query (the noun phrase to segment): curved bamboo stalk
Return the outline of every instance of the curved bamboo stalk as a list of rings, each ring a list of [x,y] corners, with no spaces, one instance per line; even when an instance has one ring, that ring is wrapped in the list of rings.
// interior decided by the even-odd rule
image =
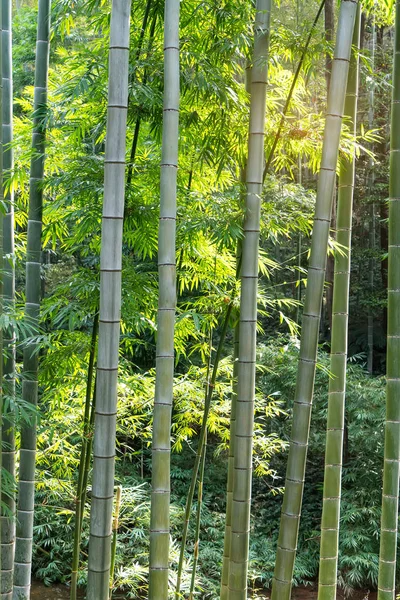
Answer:
[[[351,253],[351,235],[355,170],[355,151],[351,156],[342,162],[339,179],[337,218],[337,242],[347,249],[344,254],[335,254],[330,369],[332,375],[329,384],[327,430],[325,460],[325,470],[321,532],[318,600],[336,600],[341,486],[345,412],[346,377],[348,342],[348,320]],[[356,136],[356,127],[358,88],[358,72],[360,37],[361,11],[358,5],[353,37],[353,49],[350,65],[344,114],[348,117],[353,136]]]
[[[2,106],[3,163],[4,175],[6,180],[10,177],[13,169],[13,150],[11,146],[13,135],[13,93],[12,70],[12,0],[2,0],[1,10],[2,14]],[[15,478],[15,448],[14,417],[12,413],[11,404],[15,395],[15,332],[10,326],[4,335],[4,392],[11,402],[4,403],[9,409],[3,414],[2,437],[3,448],[2,455],[2,467],[8,474],[11,481]],[[15,493],[10,489],[6,494],[2,493],[2,501],[7,511],[1,518],[1,592],[0,596],[2,600],[11,600],[13,584],[13,570],[15,539]],[[7,187],[4,191],[5,214],[3,220],[4,279],[3,286],[5,304],[11,309],[14,305],[15,291],[14,248],[14,208],[13,187]]]
[[[252,470],[252,450],[255,388],[255,374],[257,311],[258,265],[260,219],[263,178],[266,97],[271,6],[271,0],[257,0],[254,33],[254,43],[253,62],[251,70],[250,122],[248,148],[248,160],[246,170],[246,188],[245,217],[243,229],[241,272],[241,289],[239,331],[238,377],[237,382],[234,471],[233,479],[231,541],[229,571],[229,600],[245,600],[247,596],[247,584]]]
[[[328,96],[328,107],[324,137],[323,152],[318,184],[310,260],[302,325],[300,355],[293,411],[293,421],[290,445],[276,561],[271,600],[290,600],[294,562],[296,550],[303,492],[316,363],[321,307],[326,269],[328,242],[339,145],[353,33],[357,4],[354,0],[342,0],[340,10],[330,89]]]
[[[394,600],[395,594],[396,560],[398,519],[400,461],[400,299],[400,183],[398,177],[400,166],[400,6],[400,0],[396,0],[395,30],[392,103],[389,191],[389,236],[388,259],[388,312],[387,335],[387,363],[386,412],[381,529],[378,586],[378,600]]]
[[[49,55],[50,17],[51,0],[39,0],[39,5],[35,68],[34,115],[32,141],[32,153],[30,175],[29,211],[28,220],[26,275],[26,295],[25,314],[33,330],[38,332],[39,320],[41,284],[41,246],[43,187],[46,127],[43,121],[43,112],[47,103],[47,90]],[[16,538],[15,550],[13,600],[30,600],[30,590],[33,532],[36,443],[36,417],[33,411],[30,423],[22,426],[21,437]],[[36,342],[28,342],[25,346],[23,354],[23,373],[22,394],[24,401],[31,404],[36,411],[38,399],[38,350]]]
[[[164,100],[160,197],[159,244],[158,254],[159,292],[155,400],[154,405],[152,449],[152,485],[151,506],[149,596],[149,600],[168,600],[169,549],[170,462],[170,441],[174,370],[174,334],[176,299],[176,193],[177,181],[180,84],[179,49],[179,16],[180,4],[179,0],[165,0],[164,33]]]
[[[81,535],[82,531],[82,518],[84,509],[84,505],[82,505],[83,489],[86,471],[85,467],[87,462],[86,460],[88,451],[90,430],[91,426],[90,420],[93,413],[92,406],[92,387],[95,359],[99,316],[96,312],[93,323],[90,347],[86,389],[85,408],[84,413],[82,442],[79,467],[75,514],[74,540],[71,579],[70,600],[76,600],[77,596],[77,586],[79,563]]]
[[[88,571],[87,600],[108,600],[111,556],[112,515],[113,509],[118,367],[119,357],[121,294],[122,244],[124,204],[126,138],[128,91],[130,23],[130,0],[113,0],[111,14],[107,132],[104,174],[104,190],[100,269],[100,307],[98,347],[93,476]]]

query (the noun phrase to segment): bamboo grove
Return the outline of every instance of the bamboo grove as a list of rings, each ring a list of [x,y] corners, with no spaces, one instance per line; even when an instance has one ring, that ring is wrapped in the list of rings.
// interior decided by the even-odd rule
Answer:
[[[198,3],[193,0],[53,0],[1,0],[0,264],[1,432],[0,599],[30,600],[37,579],[66,585],[69,599],[108,600],[119,597],[159,600],[197,598],[290,600],[296,586],[308,584],[311,599],[336,600],[341,593],[376,591],[378,600],[395,600],[399,586],[397,558],[400,451],[400,192],[397,188],[400,154],[400,4],[354,0],[274,3],[270,0]]]

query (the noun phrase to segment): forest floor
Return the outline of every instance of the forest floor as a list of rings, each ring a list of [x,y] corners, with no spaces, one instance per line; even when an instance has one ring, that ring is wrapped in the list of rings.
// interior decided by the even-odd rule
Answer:
[[[40,582],[34,582],[32,586],[31,596],[31,600],[69,600],[69,590],[67,587],[60,585],[55,585],[49,588]],[[317,596],[317,592],[309,587],[304,587],[293,590],[292,600],[316,600]],[[362,591],[355,593],[347,600],[376,600],[377,596],[375,592]],[[338,596],[338,600],[343,600],[344,596],[339,593]],[[265,599],[269,598],[268,593]]]

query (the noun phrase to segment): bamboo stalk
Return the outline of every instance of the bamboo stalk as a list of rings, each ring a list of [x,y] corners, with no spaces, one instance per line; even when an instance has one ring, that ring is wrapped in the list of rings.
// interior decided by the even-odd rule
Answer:
[[[34,332],[38,333],[41,289],[41,239],[46,126],[43,120],[43,111],[47,104],[47,89],[49,56],[50,16],[51,0],[39,0],[35,69],[34,110],[32,144],[27,242],[26,281],[26,295],[25,314]],[[33,411],[30,423],[22,425],[21,432],[19,477],[14,573],[13,600],[29,600],[30,594],[35,484],[36,432],[36,416]],[[30,404],[36,410],[38,399],[38,350],[36,342],[26,342],[23,354],[23,371],[22,394],[24,401]]]
[[[110,583],[110,587],[109,598],[111,600],[113,594],[114,578],[116,557],[117,543],[117,537],[119,522],[119,517],[121,504],[122,490],[122,486],[118,485],[116,491],[116,496],[115,509],[113,523],[113,535],[111,553]]]
[[[243,229],[241,272],[241,290],[239,328],[239,344],[234,456],[231,539],[229,574],[229,600],[245,600],[247,596],[247,584],[249,541],[251,494],[253,430],[254,414],[257,312],[259,238],[264,157],[265,116],[270,28],[271,0],[257,0],[254,33],[254,43],[253,62],[251,70],[250,119],[246,181],[245,217]]]
[[[290,106],[293,94],[309,47],[314,31],[324,7],[326,0],[322,0],[310,30],[305,44],[298,64],[291,85],[282,113],[280,122],[276,133],[274,137],[274,141],[268,156],[263,173],[263,181],[264,181],[272,162],[277,145],[280,139],[286,115]]]
[[[107,132],[104,174],[104,192],[100,268],[100,305],[94,443],[93,477],[89,551],[87,600],[108,600],[111,559],[112,516],[113,508],[117,404],[117,387],[119,352],[121,295],[122,243],[125,185],[125,169],[129,60],[130,18],[130,0],[112,0],[111,16]]]
[[[96,312],[93,323],[89,357],[86,389],[85,408],[84,413],[82,441],[78,477],[75,513],[75,518],[74,539],[71,578],[70,600],[77,600],[77,584],[79,564],[80,547],[82,528],[82,514],[84,510],[84,506],[82,506],[83,488],[86,471],[86,459],[88,451],[90,430],[90,425],[91,415],[95,411],[91,410],[92,400],[92,387],[96,349],[99,316]]]
[[[386,413],[381,528],[378,585],[378,600],[394,600],[396,590],[395,586],[399,491],[400,459],[400,299],[400,183],[398,177],[400,166],[400,6],[400,0],[396,0],[396,5],[392,100],[389,193],[389,235],[388,258],[388,301],[386,391]]]
[[[13,150],[11,146],[13,135],[13,92],[12,69],[12,0],[2,0],[1,10],[2,14],[2,109],[2,130],[4,179],[6,180],[11,176],[13,168]],[[4,332],[4,393],[11,400],[5,404],[9,407],[7,413],[3,412],[2,437],[2,467],[7,473],[11,481],[15,479],[15,448],[14,415],[11,408],[15,395],[15,335],[14,330],[11,326]],[[3,493],[1,499],[5,509],[1,517],[1,587],[1,592],[0,596],[2,600],[10,600],[12,596],[14,551],[15,545],[15,494],[14,490],[8,490],[7,494]],[[14,245],[14,199],[13,188],[8,186],[4,191],[5,214],[3,218],[4,279],[3,286],[5,306],[12,310],[14,304],[15,294]]]
[[[192,573],[189,596],[189,600],[193,600],[194,598],[196,578],[196,573],[199,556],[200,530],[201,528],[201,514],[203,498],[203,491],[205,467],[207,444],[207,433],[203,445],[198,486],[197,506],[196,517],[195,538],[194,543],[194,549]]]
[[[165,0],[164,31],[164,101],[160,193],[159,245],[158,252],[159,294],[157,339],[156,380],[153,421],[152,456],[152,487],[151,502],[150,549],[149,600],[168,600],[169,548],[170,462],[170,441],[174,370],[174,334],[176,299],[176,204],[178,153],[180,82],[179,49],[179,18],[180,4],[179,0]]]
[[[353,34],[357,3],[352,0],[342,0],[340,10],[335,50],[333,62],[323,147],[323,152],[318,183],[313,233],[302,326],[300,354],[297,377],[297,384],[294,402],[292,428],[276,561],[271,600],[290,600],[294,562],[296,550],[303,492],[316,363],[321,307],[326,269],[328,242],[339,145]]]
[[[371,297],[373,296],[374,290],[374,265],[375,261],[374,257],[375,247],[375,203],[372,201],[370,209],[369,234],[369,247],[371,253],[368,266],[369,272],[369,285]],[[373,306],[368,306],[368,323],[367,327],[368,345],[368,354],[367,365],[368,371],[372,376],[374,364],[374,321]],[[374,81],[372,81],[369,97],[368,126],[370,130],[374,127],[375,97]],[[375,176],[375,162],[373,157],[370,157],[369,164],[370,171],[367,184],[370,195],[372,196],[374,192]],[[374,78],[375,60],[376,32],[376,26],[374,16],[373,18],[371,48],[371,67]]]
[[[214,365],[210,379],[206,387],[205,400],[202,423],[200,431],[194,466],[193,468],[191,482],[186,503],[184,521],[177,574],[177,581],[175,593],[176,600],[180,599],[180,591],[183,569],[184,557],[191,510],[196,485],[197,477],[201,461],[203,447],[206,436],[208,417],[218,372],[218,366],[222,356],[223,346],[229,323],[229,319],[234,305],[230,301],[221,333],[215,357]]]
[[[355,151],[352,155],[342,162],[339,179],[337,218],[337,242],[346,249],[345,254],[335,254],[330,369],[332,375],[329,381],[328,408],[323,506],[321,529],[320,558],[318,600],[336,600],[340,510],[345,410],[347,354],[348,350],[348,320],[351,253],[351,235],[355,170]],[[358,6],[353,38],[353,50],[351,58],[346,95],[345,111],[352,134],[356,137],[356,127],[358,88],[358,76],[360,37],[361,10]]]

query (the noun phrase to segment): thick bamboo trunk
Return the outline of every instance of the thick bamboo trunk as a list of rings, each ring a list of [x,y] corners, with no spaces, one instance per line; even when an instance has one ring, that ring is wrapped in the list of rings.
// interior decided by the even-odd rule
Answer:
[[[26,296],[25,313],[32,330],[38,332],[41,284],[41,245],[43,186],[45,151],[45,139],[46,131],[41,119],[36,112],[46,106],[49,54],[50,16],[51,0],[39,0],[38,22],[35,66],[34,115],[32,142],[32,154],[30,174],[30,187],[27,244],[26,279]],[[24,424],[21,431],[20,459],[18,497],[13,596],[14,600],[29,600],[30,590],[33,532],[36,443],[36,417],[32,415],[30,424]],[[38,355],[36,342],[30,342],[25,345],[23,356],[23,373],[22,394],[24,401],[30,404],[36,409],[38,400]]]
[[[242,245],[240,316],[239,321],[239,345],[234,454],[231,536],[228,592],[230,600],[245,600],[247,596],[247,585],[252,469],[252,454],[255,382],[258,270],[259,237],[264,158],[265,116],[271,5],[271,0],[257,0],[254,33],[254,49],[251,73],[250,119],[247,166],[246,171],[246,192],[244,234]]]
[[[121,295],[122,242],[125,188],[125,168],[129,59],[130,19],[130,0],[112,0],[111,16],[107,131],[104,176],[104,192],[100,268],[100,310],[99,323],[94,444],[94,453],[87,595],[88,600],[107,600],[109,593],[114,482],[115,451],[120,324]]]
[[[12,73],[12,0],[2,0],[1,10],[2,14],[2,116],[3,158],[4,180],[10,177],[13,167],[13,151],[10,145],[13,138],[13,96]],[[1,516],[1,600],[8,600],[12,599],[14,549],[15,545],[15,494],[10,490],[7,495],[2,494],[2,500],[8,513]],[[6,306],[12,310],[15,296],[14,245],[14,206],[13,189],[7,186],[4,195],[5,214],[3,220],[4,279],[3,283],[4,301]],[[2,437],[3,448],[2,455],[2,467],[8,474],[11,480],[15,477],[15,450],[14,419],[10,407],[9,412],[3,414]],[[15,395],[15,336],[14,331],[11,326],[4,333],[4,393],[12,400]]]
[[[329,381],[328,410],[322,521],[321,527],[320,562],[318,600],[336,600],[340,506],[345,413],[346,377],[348,342],[348,320],[351,253],[351,235],[355,170],[355,152],[353,155],[344,161],[341,166],[339,181],[337,217],[337,242],[343,247],[347,249],[344,254],[336,253],[334,268],[333,306],[330,370],[332,375]],[[357,101],[358,89],[358,52],[360,41],[360,6],[358,6],[353,38],[353,48],[348,79],[345,108],[345,112],[354,136],[356,135]]]
[[[179,52],[179,0],[165,0],[164,33],[164,100],[160,197],[159,243],[158,251],[159,295],[157,337],[156,382],[153,424],[152,455],[152,489],[151,504],[149,600],[168,600],[169,548],[170,462],[170,445],[174,368],[174,334],[176,299],[176,249],[175,245],[176,223],[176,193],[177,183],[180,83]]]
[[[302,325],[301,343],[295,396],[293,410],[293,421],[290,445],[276,561],[272,593],[272,600],[290,600],[294,562],[296,550],[303,492],[317,354],[321,308],[325,278],[328,244],[337,161],[348,74],[352,40],[357,4],[352,0],[342,0],[340,11],[328,102],[321,166],[319,175],[312,241]]]
[[[387,385],[383,485],[381,531],[378,584],[378,600],[395,600],[396,557],[398,520],[399,483],[400,467],[400,268],[400,182],[398,176],[400,168],[400,0],[396,0],[396,7],[392,105],[389,192],[389,235],[388,258],[388,296],[387,349]]]

